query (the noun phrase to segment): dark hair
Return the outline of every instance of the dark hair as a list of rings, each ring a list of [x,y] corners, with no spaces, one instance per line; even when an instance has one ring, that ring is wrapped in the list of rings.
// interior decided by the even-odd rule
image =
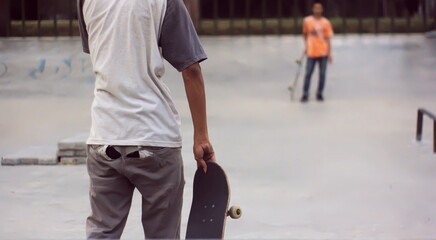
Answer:
[[[323,7],[323,5],[322,1],[318,0],[316,0],[312,2],[312,7],[316,4],[321,4]]]

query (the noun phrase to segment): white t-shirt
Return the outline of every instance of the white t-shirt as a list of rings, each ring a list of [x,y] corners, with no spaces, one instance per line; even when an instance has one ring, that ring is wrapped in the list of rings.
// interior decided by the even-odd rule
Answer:
[[[180,129],[180,119],[171,97],[169,90],[162,80],[165,71],[164,64],[164,58],[179,71],[197,62],[203,61],[207,58],[201,45],[191,20],[182,0],[79,0],[78,6],[80,27],[84,51],[90,54],[95,76],[95,95],[92,107],[92,123],[90,135],[86,144],[126,146],[145,146],[178,147],[182,145]]]

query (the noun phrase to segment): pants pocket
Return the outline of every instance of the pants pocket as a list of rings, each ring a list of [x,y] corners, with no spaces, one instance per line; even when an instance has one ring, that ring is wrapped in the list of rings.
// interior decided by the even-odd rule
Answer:
[[[95,154],[95,156],[100,157],[108,161],[112,161],[120,158],[122,156],[121,155],[113,146],[107,145],[89,145],[90,152],[91,154]]]

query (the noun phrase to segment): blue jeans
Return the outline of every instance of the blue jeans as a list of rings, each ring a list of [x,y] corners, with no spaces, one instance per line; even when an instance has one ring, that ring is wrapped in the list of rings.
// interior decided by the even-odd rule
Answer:
[[[314,70],[315,64],[318,63],[319,65],[319,80],[317,93],[318,95],[322,95],[324,89],[326,76],[327,64],[328,58],[326,55],[325,57],[309,58],[310,57],[307,58],[306,69],[304,84],[304,88],[303,91],[304,95],[309,95],[310,84],[311,82],[311,77]]]

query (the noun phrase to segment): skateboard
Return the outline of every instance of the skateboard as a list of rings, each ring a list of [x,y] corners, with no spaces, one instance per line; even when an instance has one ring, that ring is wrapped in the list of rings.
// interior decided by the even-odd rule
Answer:
[[[194,176],[193,191],[193,198],[187,226],[186,239],[222,239],[224,235],[226,217],[229,216],[235,219],[240,218],[242,214],[241,208],[237,206],[233,206],[228,210],[230,194],[230,192],[228,181],[224,171],[216,162],[207,162],[207,173],[204,173],[203,168],[198,168]]]
[[[304,51],[300,58],[295,61],[298,66],[296,76],[290,86],[289,84],[288,90],[290,91],[291,97],[291,102],[294,98],[295,92],[297,85],[301,73],[302,65],[303,67],[303,63],[305,56],[305,54]]]

